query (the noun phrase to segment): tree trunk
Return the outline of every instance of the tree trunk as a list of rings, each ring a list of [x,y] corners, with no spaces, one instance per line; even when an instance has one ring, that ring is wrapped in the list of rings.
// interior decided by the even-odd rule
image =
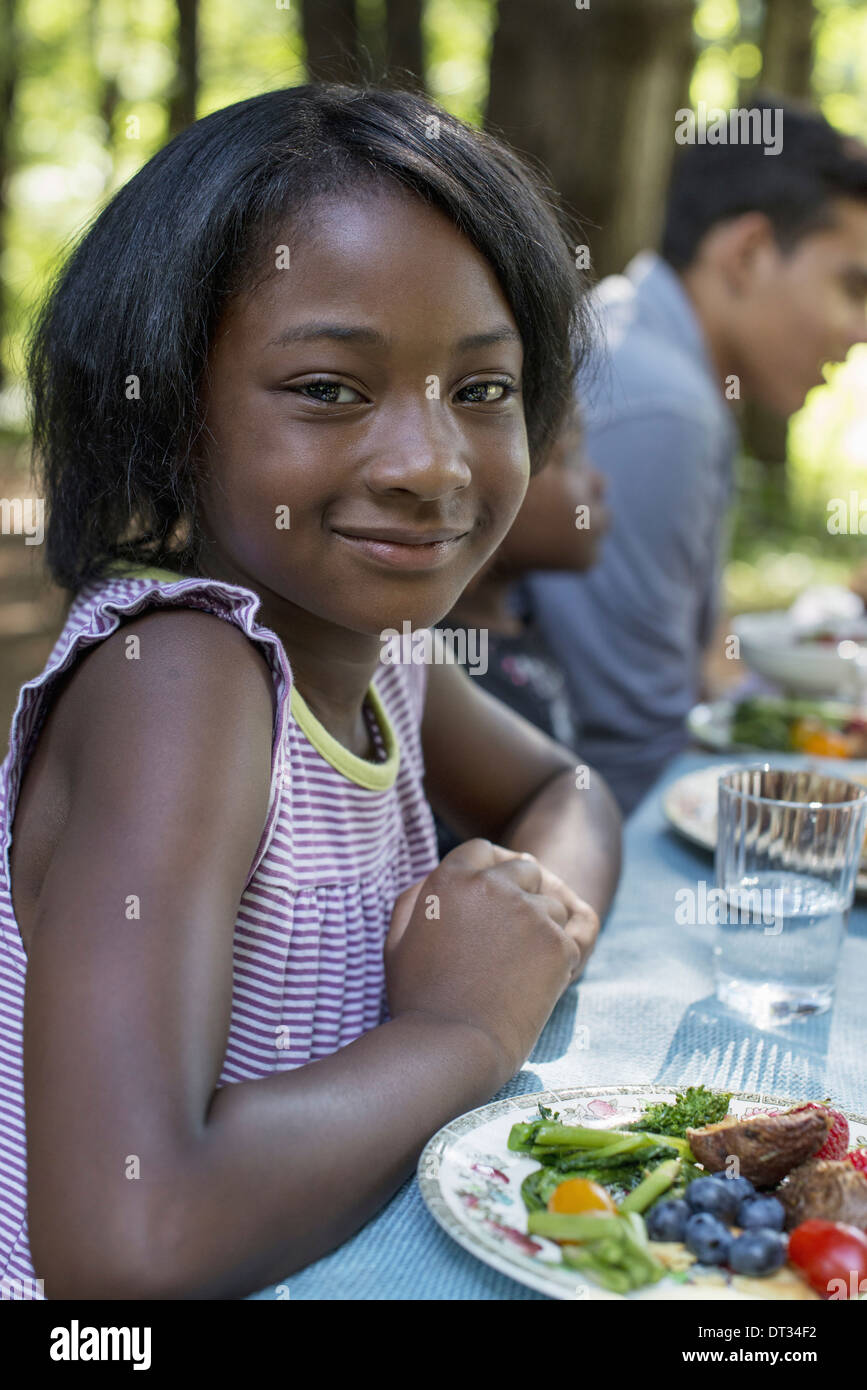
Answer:
[[[789,97],[808,98],[811,92],[811,77],[813,62],[813,27],[816,16],[812,0],[765,0],[765,16],[761,44],[763,59],[761,78],[762,88]]]
[[[416,87],[424,87],[423,52],[421,27],[422,13],[422,0],[386,0],[386,75],[404,82],[408,71],[416,78]]]
[[[360,75],[358,39],[354,0],[301,0],[302,31],[306,47],[306,66],[309,80],[355,82]]]
[[[7,190],[14,159],[12,144],[12,122],[16,91],[17,56],[19,35],[16,19],[16,0],[3,0],[0,4],[0,263],[6,248]],[[5,282],[0,281],[0,342],[7,326],[7,306]],[[0,390],[5,387],[9,374],[5,361],[0,354]]]
[[[87,16],[87,51],[90,56],[93,81],[96,91],[95,105],[106,127],[106,140],[105,147],[112,164],[112,170],[106,172],[103,182],[103,189],[107,188],[112,181],[115,156],[115,142],[114,119],[119,99],[119,89],[115,74],[104,77],[97,65],[96,55],[99,38],[100,16],[100,0],[90,0]]]
[[[763,63],[760,81],[762,91],[785,98],[805,99],[810,96],[813,59],[813,27],[816,16],[812,0],[767,0],[761,40]],[[766,466],[766,487],[775,499],[775,509],[785,506],[786,478],[784,468],[787,455],[788,421],[755,402],[746,402],[743,418],[743,438],[748,452]]]
[[[568,0],[500,0],[499,21],[493,43],[487,126],[545,164],[567,207],[588,224],[586,230],[595,268],[600,276],[618,270],[642,247],[656,245],[661,228],[666,185],[674,152],[675,111],[685,104],[694,60],[692,41],[693,0],[610,0],[580,10]]]
[[[177,60],[176,74],[169,102],[169,139],[195,121],[198,90],[198,0],[176,0],[177,20],[176,42]]]

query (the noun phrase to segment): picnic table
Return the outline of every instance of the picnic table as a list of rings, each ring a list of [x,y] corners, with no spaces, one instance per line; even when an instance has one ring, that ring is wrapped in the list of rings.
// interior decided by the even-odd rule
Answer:
[[[675,924],[676,891],[703,879],[714,884],[713,854],[682,840],[667,825],[661,804],[665,787],[689,771],[712,764],[731,764],[733,758],[689,751],[679,756],[626,823],[624,871],[618,893],[583,978],[562,996],[525,1067],[493,1099],[563,1087],[656,1083],[680,1088],[699,1083],[727,1090],[819,1101],[829,1096],[850,1114],[867,1115],[867,1012],[864,1003],[867,974],[867,907],[856,899],[842,953],[834,1009],[824,1014],[765,1031],[737,1018],[715,999],[711,960],[712,926]],[[284,1281],[250,1296],[255,1299],[328,1300],[488,1300],[545,1298],[465,1252],[434,1222],[412,1176],[381,1211],[341,1247]],[[777,764],[798,760],[768,755]]]

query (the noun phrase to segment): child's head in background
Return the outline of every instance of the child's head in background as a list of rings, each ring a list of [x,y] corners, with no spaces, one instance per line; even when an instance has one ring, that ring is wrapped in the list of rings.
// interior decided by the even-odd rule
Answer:
[[[164,148],[114,197],[75,250],[35,325],[28,359],[34,431],[48,507],[47,562],[55,580],[73,591],[120,559],[246,583],[279,605],[367,635],[405,619],[424,627],[442,617],[504,537],[568,407],[586,335],[583,279],[573,262],[565,226],[540,181],[505,147],[414,94],[325,85],[272,91],[202,118]],[[438,549],[380,547],[349,538],[391,529],[404,537],[460,532]]]
[[[471,603],[474,596],[491,586],[501,589],[534,570],[574,571],[580,573],[592,568],[599,558],[601,543],[611,523],[605,503],[605,481],[586,453],[580,408],[574,399],[566,411],[562,428],[550,446],[545,468],[531,479],[515,521],[498,548],[465,589],[466,604],[459,601],[457,612]]]
[[[496,561],[501,570],[517,577],[528,571],[540,569],[586,571],[598,561],[601,543],[611,523],[604,500],[605,480],[587,455],[579,405],[573,401],[565,418],[563,427],[551,446],[545,470],[531,480],[523,503],[516,519],[497,552]]]

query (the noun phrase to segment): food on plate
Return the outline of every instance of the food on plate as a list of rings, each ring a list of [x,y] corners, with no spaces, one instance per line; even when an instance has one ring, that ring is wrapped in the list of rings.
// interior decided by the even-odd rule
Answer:
[[[816,1153],[825,1141],[831,1126],[831,1118],[824,1109],[797,1109],[779,1114],[760,1114],[741,1119],[732,1117],[700,1129],[688,1129],[686,1136],[696,1160],[711,1172],[724,1170],[733,1157],[737,1159],[738,1172],[759,1187],[771,1187],[797,1165]]]
[[[646,1218],[646,1228],[651,1241],[668,1242],[682,1241],[687,1221],[694,1214],[688,1203],[683,1198],[676,1198],[667,1201],[656,1203],[651,1209]]]
[[[561,1243],[563,1262],[571,1268],[585,1270],[606,1288],[619,1294],[657,1282],[666,1275],[666,1268],[651,1251],[642,1217],[636,1213],[587,1216],[554,1216],[550,1213],[537,1211],[529,1213],[528,1228],[531,1234],[542,1235]]]
[[[675,1102],[662,1102],[651,1105],[643,1113],[640,1120],[624,1126],[627,1131],[644,1130],[662,1135],[686,1138],[687,1128],[705,1126],[723,1119],[727,1113],[732,1093],[715,1093],[702,1086],[689,1087],[684,1093],[677,1093]]]
[[[832,1108],[827,1103],[821,1104],[814,1102],[810,1102],[803,1106],[796,1107],[795,1111],[813,1109],[822,1109],[828,1114],[831,1120],[831,1126],[824,1144],[816,1153],[814,1157],[822,1159],[842,1159],[846,1154],[848,1149],[850,1134],[848,1121],[842,1113]]]
[[[652,1133],[597,1129],[559,1124],[555,1114],[540,1105],[541,1119],[528,1123],[518,1123],[512,1126],[508,1140],[508,1148],[540,1160],[542,1167],[529,1174],[522,1183],[522,1196],[529,1211],[546,1210],[551,1195],[566,1178],[582,1178],[608,1189],[614,1198],[623,1197],[641,1184],[650,1171],[662,1162],[690,1152],[685,1138],[661,1137]]]
[[[685,1201],[664,1200],[654,1205],[647,1218],[647,1231],[651,1241],[682,1240],[686,1248],[703,1267],[724,1266],[737,1274],[765,1278],[779,1270],[786,1261],[786,1237],[782,1234],[786,1211],[776,1196],[758,1193],[745,1178],[727,1178],[723,1172],[695,1179],[687,1188]]]
[[[717,1217],[722,1220],[732,1220],[737,1210],[741,1199],[737,1191],[729,1184],[723,1184],[709,1175],[697,1179],[689,1185],[686,1195],[686,1199],[691,1212],[704,1212]]]
[[[781,1186],[778,1195],[786,1213],[786,1225],[789,1230],[812,1218],[848,1224],[867,1229],[867,1176],[847,1161],[812,1159],[801,1164],[789,1174],[787,1182]]]
[[[786,1211],[783,1205],[777,1197],[763,1193],[757,1193],[741,1201],[737,1209],[735,1221],[743,1230],[754,1229],[764,1229],[782,1231],[785,1226]]]
[[[759,747],[766,750],[799,751],[816,756],[836,758],[867,758],[867,720],[857,716],[853,709],[827,702],[804,699],[756,696],[746,699],[736,706],[732,718],[731,737],[734,742]]]
[[[852,721],[841,731],[830,728],[820,719],[803,718],[795,721],[790,728],[789,745],[791,749],[816,756],[832,758],[853,758],[865,756],[865,743],[861,723]]]
[[[735,1273],[756,1276],[765,1276],[773,1273],[785,1264],[787,1256],[787,1245],[785,1239],[773,1230],[766,1229],[747,1230],[732,1239],[729,1250],[727,1263]]]
[[[605,1188],[589,1179],[583,1178],[573,1178],[560,1182],[548,1200],[547,1210],[551,1212],[577,1214],[583,1213],[590,1214],[597,1211],[613,1213],[617,1210],[616,1204]]]
[[[831,1221],[818,1219],[807,1221],[796,1227],[789,1237],[788,1258],[820,1296],[833,1300],[863,1297],[867,1292],[867,1235],[856,1227]]]
[[[694,1086],[670,1103],[650,1105],[637,1120],[617,1130],[562,1124],[558,1115],[540,1106],[540,1119],[511,1126],[508,1148],[538,1159],[541,1166],[525,1177],[520,1190],[528,1213],[527,1232],[558,1243],[564,1265],[585,1270],[607,1289],[623,1294],[656,1282],[667,1272],[675,1279],[726,1284],[756,1296],[801,1299],[858,1296],[858,1280],[842,1293],[835,1282],[844,1257],[856,1262],[846,1267],[860,1272],[862,1243],[864,1290],[867,1294],[867,1170],[867,1147],[848,1151],[849,1127],[846,1117],[827,1103],[808,1102],[781,1112],[728,1116],[729,1095]]]
[[[688,1175],[685,1170],[687,1166],[680,1158],[661,1161],[654,1168],[648,1168],[643,1179],[629,1191],[620,1204],[620,1211],[643,1212],[656,1201],[661,1195],[675,1184],[688,1181]]]
[[[692,1213],[686,1223],[683,1239],[685,1245],[696,1257],[699,1262],[706,1265],[722,1265],[728,1263],[729,1249],[733,1238],[730,1230],[719,1218],[706,1211]]]

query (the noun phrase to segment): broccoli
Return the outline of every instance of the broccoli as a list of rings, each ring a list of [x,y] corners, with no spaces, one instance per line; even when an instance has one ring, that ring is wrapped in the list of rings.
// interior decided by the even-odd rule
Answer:
[[[685,1138],[687,1128],[699,1129],[707,1125],[717,1123],[726,1117],[732,1093],[715,1093],[701,1085],[688,1088],[685,1093],[676,1093],[676,1103],[659,1103],[649,1106],[637,1121],[622,1127],[628,1131],[650,1131],[654,1134]]]

